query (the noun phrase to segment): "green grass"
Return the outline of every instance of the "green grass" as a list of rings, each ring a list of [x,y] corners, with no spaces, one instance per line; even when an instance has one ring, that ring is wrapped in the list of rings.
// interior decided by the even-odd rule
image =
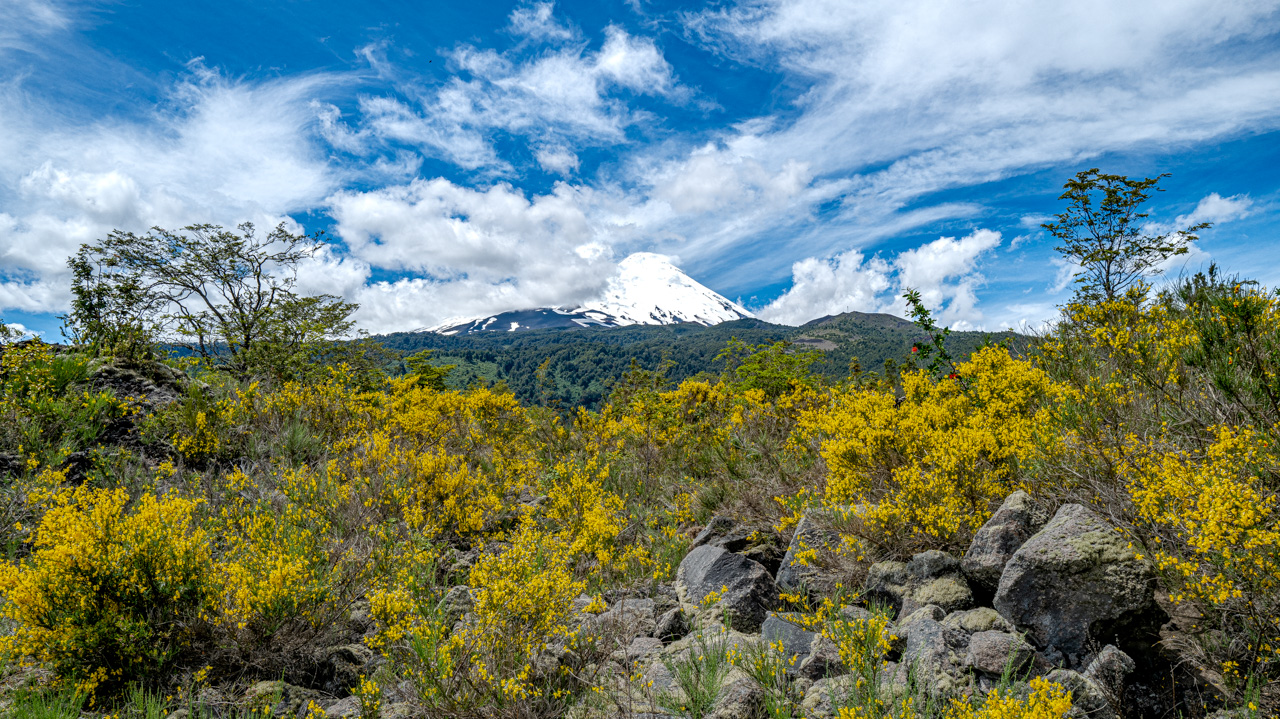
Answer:
[[[13,719],[78,719],[85,703],[85,699],[72,690],[34,689],[15,692],[12,696],[13,704],[9,707],[7,716]]]

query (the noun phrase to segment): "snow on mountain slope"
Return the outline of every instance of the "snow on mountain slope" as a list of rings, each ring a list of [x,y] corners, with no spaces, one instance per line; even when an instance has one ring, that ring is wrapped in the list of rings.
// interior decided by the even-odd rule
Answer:
[[[561,307],[525,309],[478,318],[452,319],[426,330],[450,335],[486,331],[512,331],[553,327],[594,326],[614,327],[638,324],[658,325],[690,322],[707,326],[726,321],[754,317],[749,311],[697,282],[671,263],[667,257],[652,253],[634,253],[619,263],[618,272],[609,282],[600,297],[573,308]]]

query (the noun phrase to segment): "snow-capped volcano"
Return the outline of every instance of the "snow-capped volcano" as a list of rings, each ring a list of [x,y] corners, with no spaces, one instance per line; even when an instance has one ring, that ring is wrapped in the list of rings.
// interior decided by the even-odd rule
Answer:
[[[638,324],[656,325],[689,322],[707,326],[726,321],[754,317],[748,310],[697,282],[671,263],[667,257],[652,253],[634,253],[619,263],[617,274],[611,278],[600,297],[575,307],[559,307],[518,310],[485,317],[450,320],[425,330],[449,335],[488,331],[510,331],[558,327],[591,326],[615,327]]]

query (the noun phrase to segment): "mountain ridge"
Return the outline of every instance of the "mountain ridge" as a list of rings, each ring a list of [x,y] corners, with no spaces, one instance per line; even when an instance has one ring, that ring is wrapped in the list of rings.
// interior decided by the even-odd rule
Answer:
[[[744,318],[707,326],[689,323],[611,327],[565,327],[506,332],[493,331],[448,335],[431,332],[403,332],[376,337],[388,348],[407,353],[433,349],[432,363],[455,366],[445,383],[452,388],[464,388],[475,383],[505,383],[522,401],[597,409],[608,395],[612,385],[630,368],[633,358],[642,369],[655,370],[665,366],[667,379],[675,382],[704,373],[717,375],[724,366],[716,357],[732,337],[752,345],[789,341],[798,349],[814,349],[822,354],[812,370],[833,382],[845,379],[853,367],[882,372],[887,359],[897,363],[909,361],[911,343],[925,340],[925,333],[909,321],[892,315],[850,312],[816,320],[800,327],[771,324],[757,318]],[[946,346],[959,361],[990,339],[1022,340],[1016,333],[956,332],[951,333]]]

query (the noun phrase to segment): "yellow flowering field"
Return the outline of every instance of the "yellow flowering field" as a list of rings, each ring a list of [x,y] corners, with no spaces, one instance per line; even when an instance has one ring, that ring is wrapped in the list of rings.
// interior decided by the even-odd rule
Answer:
[[[623,599],[667,592],[694,536],[717,515],[745,525],[741,552],[777,563],[800,517],[819,510],[835,517],[840,542],[807,555],[853,579],[873,563],[934,548],[960,554],[1006,496],[1023,488],[1045,509],[1076,501],[1104,511],[1160,572],[1161,600],[1193,620],[1179,627],[1181,641],[1234,698],[1253,703],[1280,679],[1280,518],[1277,514],[1280,308],[1275,293],[1244,283],[1189,280],[1161,294],[1141,286],[1122,299],[1068,306],[1056,326],[1021,347],[987,346],[943,371],[916,366],[825,383],[781,346],[735,349],[738,367],[672,385],[657,371],[634,367],[599,411],[524,406],[499,385],[452,391],[413,375],[376,377],[338,364],[296,380],[232,378],[209,367],[186,365],[180,390],[162,404],[85,384],[102,359],[34,342],[4,347],[0,362],[3,451],[19,459],[2,497],[6,558],[0,565],[0,649],[6,681],[40,681],[114,707],[133,691],[190,698],[202,688],[320,675],[315,652],[346,642],[381,658],[377,674],[351,680],[362,713],[378,716],[385,687],[409,687],[413,709],[428,716],[576,716],[615,689],[603,668],[616,648],[593,618]],[[1039,680],[1022,694],[997,690],[971,701],[888,701],[870,692],[838,716],[1051,717],[1066,715],[1072,698],[1059,687]],[[841,622],[831,597],[785,595],[862,681],[874,686],[895,638],[885,615]],[[800,706],[786,679],[794,669],[776,648],[734,650],[728,664],[768,685],[776,717]]]

